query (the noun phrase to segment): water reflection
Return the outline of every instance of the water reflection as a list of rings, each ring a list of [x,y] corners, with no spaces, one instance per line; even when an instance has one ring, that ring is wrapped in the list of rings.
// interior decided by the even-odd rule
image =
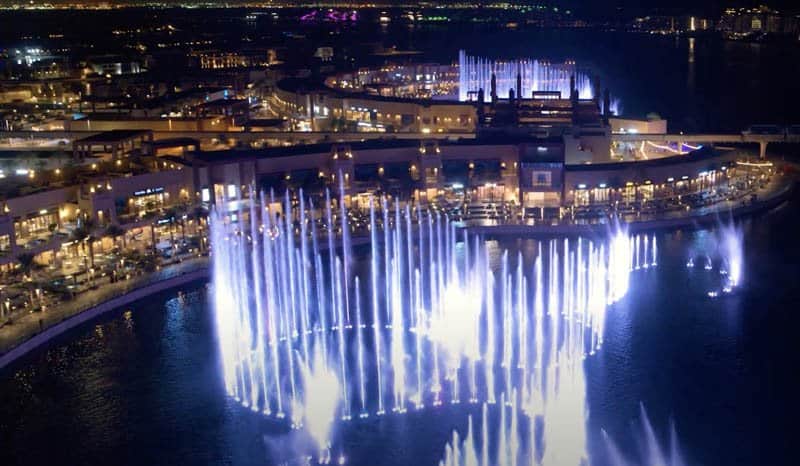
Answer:
[[[775,313],[789,320],[791,297],[800,298],[792,284],[797,272],[798,251],[774,233],[788,229],[784,215],[772,214],[744,227],[746,273],[741,292],[727,298],[709,299],[704,295],[718,271],[689,270],[684,266],[691,250],[698,253],[718,242],[714,230],[658,234],[659,266],[634,277],[628,295],[609,309],[603,350],[585,362],[586,401],[590,415],[586,425],[586,445],[594,465],[613,465],[601,428],[613,439],[621,456],[630,463],[640,458],[641,422],[640,401],[645,404],[654,436],[665,456],[670,456],[670,419],[674,419],[686,464],[746,463],[780,464],[778,408],[783,402],[778,384],[790,386],[778,366],[783,351],[779,343],[790,336],[791,320],[774,323]],[[109,457],[127,456],[131,464],[173,463],[259,465],[301,461],[297,455],[273,453],[295,441],[287,429],[244,411],[237,403],[224,402],[224,390],[219,381],[219,363],[214,348],[205,289],[184,294],[184,301],[159,298],[133,307],[101,325],[102,339],[91,325],[29,359],[0,381],[0,434],[4,440],[0,458],[3,465],[52,463],[53,457],[70,464],[106,464]],[[342,447],[331,452],[332,464],[343,454],[348,465],[366,465],[381,457],[384,465],[437,464],[455,426],[462,444],[469,429],[467,416],[472,415],[474,432],[481,432],[482,406],[466,405],[366,420],[332,433]],[[536,251],[535,240],[496,247]],[[499,413],[497,404],[488,410],[491,423]],[[520,415],[517,429],[527,433],[527,424]],[[48,438],[48,449],[39,448],[41,438]],[[511,427],[511,410],[504,421]]]

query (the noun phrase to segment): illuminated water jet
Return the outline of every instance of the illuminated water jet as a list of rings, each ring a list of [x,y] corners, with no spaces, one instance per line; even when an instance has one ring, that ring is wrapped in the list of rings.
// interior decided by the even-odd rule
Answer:
[[[732,288],[741,284],[743,276],[744,254],[743,233],[741,229],[732,223],[726,225],[720,226],[718,230],[720,246],[720,253],[726,274],[727,278],[726,283],[728,287]]]
[[[643,464],[650,466],[682,466],[686,464],[681,454],[674,423],[670,422],[670,433],[669,448],[667,452],[658,440],[643,404],[640,404],[640,425],[638,430],[640,457],[635,459],[626,458],[611,437],[603,430],[603,440],[605,444],[609,462],[613,466],[629,466]]]
[[[531,264],[519,254],[502,253],[499,270],[491,266],[493,252],[484,239],[462,232],[445,215],[381,199],[369,202],[369,245],[363,269],[351,266],[352,254],[350,214],[343,196],[337,200],[336,216],[328,193],[319,211],[299,193],[299,201],[286,194],[280,203],[272,195],[241,202],[233,213],[215,209],[211,216],[215,317],[226,392],[249,408],[279,418],[288,417],[294,427],[307,429],[321,450],[329,447],[334,419],[346,420],[396,412],[468,400],[501,409],[515,432],[537,419],[543,428],[538,443],[507,433],[511,427],[492,427],[491,432],[503,431],[512,458],[523,459],[522,444],[541,459],[571,463],[586,457],[584,359],[602,347],[607,309],[627,294],[631,271],[656,265],[656,238],[631,236],[621,227],[610,229],[608,238],[540,241]],[[566,453],[566,437],[582,439],[580,452]],[[473,451],[474,458],[483,458],[486,453]],[[329,450],[319,456],[331,462]]]
[[[524,59],[520,60],[498,61],[480,57],[469,56],[462,50],[459,54],[459,101],[473,100],[480,89],[484,90],[485,101],[489,103],[492,77],[494,75],[498,96],[506,97],[511,89],[517,90],[517,76],[520,76],[522,96],[529,99],[534,91],[560,92],[561,98],[569,98],[571,77],[575,77],[575,84],[580,99],[590,99],[595,97],[591,79],[587,73],[579,69],[573,64],[552,64],[545,61]],[[619,103],[616,99],[609,110],[619,110]]]

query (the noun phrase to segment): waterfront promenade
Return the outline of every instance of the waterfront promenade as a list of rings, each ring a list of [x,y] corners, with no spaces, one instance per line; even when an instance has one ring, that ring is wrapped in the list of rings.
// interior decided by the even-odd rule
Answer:
[[[47,311],[27,313],[15,318],[12,324],[7,324],[0,328],[0,370],[14,360],[50,339],[96,316],[150,295],[176,286],[207,277],[207,272],[209,259],[205,256],[162,267],[154,272],[134,277],[128,280],[105,284],[95,289],[81,293],[74,299],[49,307]]]
[[[534,235],[597,234],[606,232],[610,226],[617,222],[627,227],[630,232],[711,225],[733,218],[752,214],[775,207],[790,198],[795,187],[795,179],[789,176],[782,176],[772,180],[765,186],[752,192],[756,197],[752,200],[740,198],[733,200],[724,200],[702,208],[683,210],[673,210],[664,212],[644,214],[628,214],[617,217],[608,217],[580,220],[563,219],[552,222],[533,222],[523,223],[515,222],[480,225],[464,225],[468,232],[490,236],[519,235],[517,236]]]
[[[164,266],[153,272],[133,277],[128,280],[104,284],[94,289],[80,293],[75,299],[49,306],[46,311],[26,313],[15,317],[12,323],[0,327],[0,371],[9,364],[53,338],[98,316],[146,297],[193,281],[208,278],[209,257],[195,257],[178,263]],[[663,229],[700,226],[733,217],[747,215],[775,207],[791,197],[794,185],[794,177],[784,176],[774,180],[755,192],[757,196],[751,200],[723,201],[710,206],[688,211],[676,211],[621,218],[631,231]],[[522,224],[518,223],[464,225],[470,232],[490,236],[517,235],[600,234],[606,231],[613,218],[604,218],[593,221],[578,221],[563,219],[556,223]],[[355,234],[351,239],[353,246],[368,244],[371,236]]]

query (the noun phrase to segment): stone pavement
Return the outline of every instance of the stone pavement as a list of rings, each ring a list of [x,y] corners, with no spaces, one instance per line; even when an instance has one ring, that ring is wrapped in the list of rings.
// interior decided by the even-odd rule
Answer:
[[[138,288],[208,266],[210,260],[206,257],[186,259],[180,263],[165,266],[154,272],[133,277],[128,280],[105,284],[95,289],[86,291],[80,294],[73,300],[64,302],[57,305],[50,305],[46,311],[29,313],[15,317],[12,324],[0,327],[0,356],[16,346],[44,330],[77,314],[112,298],[123,295]]]

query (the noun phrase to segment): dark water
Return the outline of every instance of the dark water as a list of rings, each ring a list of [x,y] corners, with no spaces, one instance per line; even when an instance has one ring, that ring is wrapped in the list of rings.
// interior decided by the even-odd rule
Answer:
[[[608,87],[613,97],[621,99],[621,114],[640,118],[651,112],[657,113],[668,120],[670,131],[701,132],[724,131],[740,131],[753,124],[765,123],[782,125],[800,123],[800,87],[796,78],[800,72],[800,46],[796,44],[755,44],[722,40],[715,36],[688,38],[590,30],[557,30],[525,29],[517,31],[491,29],[467,34],[457,30],[419,30],[409,34],[408,45],[431,52],[431,56],[442,62],[457,59],[457,51],[462,48],[474,55],[501,58],[537,58],[560,62],[574,60],[597,77],[602,88]]]
[[[773,43],[763,44],[726,41],[712,34],[691,39],[666,36],[605,31],[594,29],[544,29],[522,25],[515,31],[496,24],[438,24],[409,25],[398,20],[382,28],[373,16],[365,13],[364,20],[354,25],[302,24],[297,20],[307,9],[279,10],[280,19],[274,20],[265,14],[256,21],[243,21],[251,10],[230,8],[217,10],[161,10],[141,9],[108,11],[0,12],[0,48],[41,47],[57,49],[69,48],[76,54],[120,53],[131,39],[125,35],[115,35],[112,31],[140,28],[151,32],[135,38],[149,47],[148,52],[159,53],[158,43],[210,39],[220,47],[233,50],[258,46],[278,47],[281,58],[299,67],[307,67],[317,45],[329,45],[335,48],[335,62],[341,68],[383,63],[387,58],[370,56],[369,52],[383,46],[424,52],[422,56],[394,57],[388,60],[401,62],[407,60],[447,63],[457,60],[459,48],[472,54],[495,58],[533,58],[555,61],[574,60],[599,78],[600,84],[621,100],[623,114],[640,117],[654,111],[670,121],[670,130],[691,132],[740,131],[753,124],[800,124],[800,43]],[[160,63],[169,79],[175,79],[175,73],[192,75],[197,71],[172,69],[174,59],[164,58]],[[167,23],[178,29],[166,35],[150,30]],[[64,37],[53,41],[52,35]]]
[[[640,402],[645,404],[663,444],[670,419],[674,420],[684,455],[692,465],[795,465],[794,446],[797,353],[800,295],[800,244],[796,238],[799,226],[800,196],[780,208],[744,222],[746,253],[745,285],[739,295],[712,300],[705,296],[713,279],[700,268],[689,270],[684,267],[689,250],[701,250],[711,233],[688,230],[659,234],[659,268],[635,275],[628,296],[610,311],[604,350],[587,362],[590,448],[595,464],[604,464],[600,428],[605,429],[630,457],[636,453]],[[138,303],[98,323],[77,330],[0,374],[0,465],[104,465],[108,464],[155,465],[273,465],[284,459],[276,452],[296,440],[284,429],[226,399],[221,379],[205,285],[200,284]],[[752,123],[800,124],[800,46],[734,43],[707,36],[693,40],[591,31],[426,27],[411,29],[391,25],[388,29],[345,31],[330,40],[346,42],[351,34],[391,45],[426,50],[426,58],[449,62],[462,47],[474,54],[501,57],[531,57],[558,60],[573,59],[593,69],[621,100],[624,112],[638,116],[653,111],[669,119],[672,131],[737,131]],[[434,465],[454,427],[464,431],[467,415],[459,408],[443,407],[439,411],[410,412],[404,417],[355,423],[336,435],[352,464]],[[52,28],[47,23],[26,15],[17,25],[39,37]]]
[[[646,272],[635,272],[628,296],[610,310],[605,344],[601,352],[586,363],[589,411],[588,430],[593,464],[605,464],[600,429],[604,428],[629,456],[636,454],[640,402],[645,404],[662,443],[666,442],[670,419],[674,420],[684,455],[691,465],[792,465],[792,406],[797,393],[796,368],[800,263],[800,249],[792,232],[797,230],[800,196],[780,208],[745,221],[746,267],[743,289],[738,295],[711,300],[704,295],[719,278],[713,273],[684,267],[689,251],[702,251],[712,236],[707,230],[659,233],[659,266]],[[60,464],[89,465],[118,464],[269,465],[285,459],[279,452],[295,441],[294,434],[227,399],[221,379],[205,285],[199,284],[143,301],[101,322],[79,329],[0,374],[0,465]],[[466,430],[466,408],[446,406],[396,417],[355,422],[335,432],[336,445],[342,445],[349,464],[436,465],[453,428]],[[514,240],[504,246],[517,247]]]

